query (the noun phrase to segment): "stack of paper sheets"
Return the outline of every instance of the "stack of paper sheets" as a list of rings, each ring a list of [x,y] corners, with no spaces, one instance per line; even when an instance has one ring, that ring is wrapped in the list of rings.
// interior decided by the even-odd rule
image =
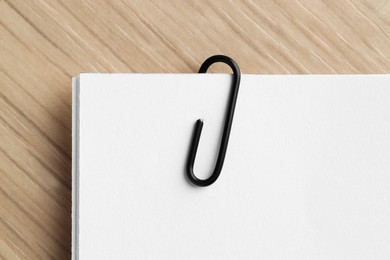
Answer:
[[[220,74],[81,74],[73,82],[73,259],[323,259],[390,259],[390,75],[321,76],[281,76],[243,75],[225,163],[220,177],[213,185],[203,188],[192,186],[185,177],[185,166],[194,124],[198,118],[203,118],[205,123],[195,164],[195,172],[199,178],[207,178],[213,169],[218,149],[232,76]]]

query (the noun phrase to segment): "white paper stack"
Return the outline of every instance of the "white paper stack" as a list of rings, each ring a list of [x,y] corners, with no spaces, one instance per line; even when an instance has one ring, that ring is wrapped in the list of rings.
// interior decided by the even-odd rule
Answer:
[[[219,179],[209,187],[202,188],[191,185],[185,177],[185,166],[194,124],[199,117],[205,122],[195,164],[195,172],[199,178],[207,178],[213,169],[218,149],[232,76],[217,74],[81,74],[73,83],[73,259],[327,259],[390,259],[390,75],[321,76],[282,76],[242,75],[241,84],[225,163]]]

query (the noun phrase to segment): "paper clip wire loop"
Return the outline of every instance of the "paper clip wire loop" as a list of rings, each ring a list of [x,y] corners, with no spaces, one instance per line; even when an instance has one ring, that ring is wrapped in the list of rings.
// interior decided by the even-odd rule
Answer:
[[[216,55],[207,59],[201,66],[198,73],[206,73],[209,67],[213,64],[219,62],[227,64],[233,70],[233,76],[232,89],[230,93],[228,106],[224,124],[224,126],[222,138],[215,167],[210,177],[206,179],[201,179],[197,178],[193,171],[194,164],[197,151],[202,130],[204,124],[202,119],[197,119],[193,135],[189,153],[186,169],[188,179],[195,185],[203,187],[213,184],[218,178],[221,172],[223,165],[227,149],[234,113],[239,89],[241,74],[239,67],[234,60],[229,57],[221,55]]]

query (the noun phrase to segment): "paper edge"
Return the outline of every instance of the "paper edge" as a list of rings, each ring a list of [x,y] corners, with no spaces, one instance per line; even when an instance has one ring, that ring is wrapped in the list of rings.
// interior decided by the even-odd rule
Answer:
[[[366,74],[362,73],[362,74],[357,73],[355,74],[273,74],[245,73],[241,73],[241,76],[254,76],[259,77],[257,76],[268,77],[281,77],[279,76],[288,77],[323,77],[321,76],[330,77],[336,77],[340,76],[355,77],[363,76],[368,77],[379,77],[383,76],[387,77],[390,76],[390,73],[385,73],[379,74],[381,73]],[[81,72],[78,77],[92,76],[101,75],[110,75],[114,76],[119,75],[134,75],[157,76],[164,76],[181,75],[185,76],[194,75],[220,75],[229,74],[231,73],[216,72],[212,72],[203,74],[194,72],[195,73],[126,73],[116,72],[112,73],[104,72],[103,73],[99,72]]]
[[[78,200],[79,202],[78,193],[78,170],[79,153],[78,149],[79,131],[79,117],[78,119],[79,111],[79,83],[80,79],[79,76],[72,78],[72,211],[71,215],[72,221],[72,228],[71,251],[71,260],[78,260],[78,235],[79,231],[78,226]]]

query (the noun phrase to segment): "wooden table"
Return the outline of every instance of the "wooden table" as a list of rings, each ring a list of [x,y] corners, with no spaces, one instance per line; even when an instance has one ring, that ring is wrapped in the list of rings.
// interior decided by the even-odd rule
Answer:
[[[342,73],[390,73],[390,0],[327,0],[201,1],[116,1],[112,0],[86,1],[0,0],[0,259],[70,259],[71,233],[71,77],[83,72],[194,73],[208,56],[215,54],[224,54],[233,57],[239,64],[243,73],[271,74]],[[215,65],[212,70],[229,71],[221,65]]]

